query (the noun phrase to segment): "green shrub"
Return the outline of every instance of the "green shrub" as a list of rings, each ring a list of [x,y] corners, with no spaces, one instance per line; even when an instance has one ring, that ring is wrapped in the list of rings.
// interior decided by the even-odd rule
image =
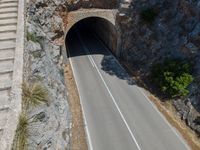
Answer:
[[[190,92],[187,89],[188,85],[193,81],[193,77],[191,74],[191,64],[190,64],[187,62],[180,60],[176,60],[168,59],[163,62],[164,63],[159,64],[155,64],[152,69],[152,78],[155,83],[156,84],[158,85],[162,92],[164,92],[170,96],[170,97],[174,97],[185,96]]]
[[[152,23],[158,15],[158,14],[153,8],[149,8],[144,10],[141,12],[141,17],[143,21],[150,23]]]
[[[25,114],[21,114],[19,118],[19,121],[16,132],[16,139],[14,143],[13,150],[27,150],[27,140],[29,135],[28,126],[29,125],[28,118]]]
[[[39,43],[40,39],[41,38],[37,37],[35,33],[27,32],[27,39],[28,41],[32,41],[36,43]]]
[[[30,85],[26,83],[24,83],[22,87],[23,92],[22,95],[23,107],[25,107],[25,109],[29,108],[31,106],[36,106],[42,103],[47,103],[48,97],[48,93],[46,89],[44,87],[37,83],[35,83],[31,85]]]

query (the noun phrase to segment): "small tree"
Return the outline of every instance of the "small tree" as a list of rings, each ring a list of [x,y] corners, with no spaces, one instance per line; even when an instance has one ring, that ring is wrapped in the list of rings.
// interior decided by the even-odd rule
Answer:
[[[193,78],[191,74],[191,64],[182,60],[168,59],[163,62],[164,63],[156,64],[154,65],[152,69],[152,78],[156,85],[157,85],[160,87],[161,91],[167,93],[170,97],[174,97],[185,96],[190,92],[187,89],[188,85],[193,81]]]

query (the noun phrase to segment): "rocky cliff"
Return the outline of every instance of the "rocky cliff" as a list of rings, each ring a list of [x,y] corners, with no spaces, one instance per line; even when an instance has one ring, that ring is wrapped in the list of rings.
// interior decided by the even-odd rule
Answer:
[[[122,33],[122,45],[121,58],[128,62],[132,65],[133,70],[135,70],[142,76],[148,76],[151,67],[153,63],[159,62],[167,58],[181,58],[189,60],[193,65],[193,74],[195,77],[195,81],[189,86],[190,94],[186,98],[174,100],[173,102],[181,118],[186,121],[189,126],[199,134],[200,134],[199,111],[200,113],[200,89],[199,91],[200,83],[200,14],[200,1],[172,0],[132,0],[131,4],[127,12],[123,17],[119,17],[119,23],[121,27]],[[155,12],[155,17],[153,21],[147,22],[142,19],[141,14],[144,10],[151,10]],[[151,13],[150,11],[147,13]]]

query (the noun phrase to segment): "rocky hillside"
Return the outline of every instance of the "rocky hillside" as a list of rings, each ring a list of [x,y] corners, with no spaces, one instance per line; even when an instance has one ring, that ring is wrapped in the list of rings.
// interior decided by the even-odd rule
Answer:
[[[200,83],[200,12],[200,0],[193,1],[179,0],[143,0],[145,1],[137,0],[132,0],[131,6],[128,12],[125,16],[119,18],[119,23],[121,27],[122,33],[122,48],[121,57],[132,65],[133,70],[136,70],[140,76],[144,77],[148,76],[151,67],[153,63],[159,62],[167,58],[181,58],[189,60],[193,65],[193,75],[195,76],[195,80],[189,88],[190,92],[189,96],[183,99],[178,99],[173,101],[174,104],[181,118],[186,121],[189,126],[199,134],[200,134],[200,89],[199,91]],[[142,14],[145,10],[148,14],[146,20],[142,19]],[[147,20],[153,16],[152,20]]]

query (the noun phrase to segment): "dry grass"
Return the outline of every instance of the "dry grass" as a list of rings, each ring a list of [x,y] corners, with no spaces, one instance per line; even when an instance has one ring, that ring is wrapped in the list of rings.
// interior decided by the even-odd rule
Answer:
[[[199,139],[195,133],[195,132],[190,129],[185,123],[185,122],[181,120],[178,116],[176,111],[172,103],[170,102],[160,102],[160,100],[154,96],[149,93],[148,92],[148,96],[151,101],[156,105],[158,109],[165,117],[172,126],[175,127],[186,141],[191,148],[193,150],[200,150],[200,143]]]
[[[182,136],[188,144],[192,150],[200,150],[200,140],[192,129],[189,128],[183,120],[181,120],[177,114],[177,112],[174,107],[172,103],[170,101],[162,102],[159,98],[155,96],[151,93],[146,90],[145,91],[145,92],[148,97],[156,106],[159,111],[164,115],[167,120],[172,126],[176,128],[176,129]],[[146,85],[143,82],[140,78],[140,76],[132,71],[131,67],[127,64],[123,62],[121,62],[123,65],[133,77],[139,85],[147,89]]]
[[[79,96],[73,75],[70,65],[69,64],[64,67],[65,75],[65,80],[69,94],[69,103],[72,115],[72,124],[70,142],[70,149],[73,150],[88,150],[87,143],[87,141],[85,131],[85,125],[83,119],[82,108],[80,102]]]
[[[38,83],[31,84],[25,83],[24,83],[22,87],[23,92],[22,96],[22,100],[24,109],[28,109],[31,106],[35,106],[33,107],[40,105],[42,103],[47,103],[48,99],[48,93],[46,89],[41,85]]]
[[[15,140],[13,143],[13,150],[27,150],[28,148],[28,142],[27,142],[29,134],[28,128],[29,124],[29,120],[27,116],[27,110],[28,110],[30,106],[37,106],[42,103],[46,103],[47,102],[48,94],[46,89],[39,84],[37,83],[32,84],[24,83],[23,82],[22,91],[22,113],[19,117],[18,125],[17,128],[15,136]]]
[[[13,148],[15,150],[25,150],[29,149],[27,147],[27,141],[29,133],[28,130],[28,124],[29,126],[28,118],[26,114],[21,114],[19,118],[19,121],[18,126],[16,132],[16,137]]]

